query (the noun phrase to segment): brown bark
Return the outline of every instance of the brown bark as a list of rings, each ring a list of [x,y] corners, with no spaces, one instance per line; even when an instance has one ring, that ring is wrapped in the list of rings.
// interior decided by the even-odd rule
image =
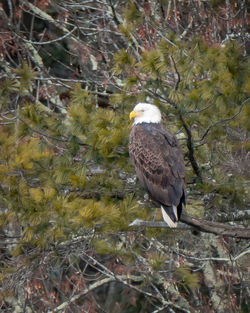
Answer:
[[[203,232],[212,233],[218,235],[220,235],[232,237],[245,239],[249,239],[250,237],[250,228],[246,228],[237,226],[233,226],[221,223],[203,220],[196,217],[191,216],[186,213],[183,213],[180,220],[184,223],[194,227]]]

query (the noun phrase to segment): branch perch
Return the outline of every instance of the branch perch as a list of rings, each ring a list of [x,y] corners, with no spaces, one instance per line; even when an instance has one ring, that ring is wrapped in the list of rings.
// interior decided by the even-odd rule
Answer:
[[[218,235],[227,236],[237,238],[246,239],[250,239],[250,228],[246,228],[238,226],[233,226],[221,223],[203,220],[196,217],[191,216],[186,213],[182,213],[180,220],[182,222],[197,229],[202,232],[211,233]],[[142,226],[154,228],[169,228],[169,226],[164,222],[145,221],[141,220],[135,220],[128,226]],[[185,225],[179,224],[176,230],[181,229],[188,230],[192,229]]]

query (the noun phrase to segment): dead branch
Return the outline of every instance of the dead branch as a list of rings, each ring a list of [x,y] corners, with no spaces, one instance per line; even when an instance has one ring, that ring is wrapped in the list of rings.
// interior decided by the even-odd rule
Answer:
[[[113,276],[115,277],[108,277],[98,281],[89,286],[81,292],[70,299],[62,303],[51,311],[49,311],[50,313],[55,312],[53,313],[58,312],[64,309],[77,300],[82,297],[86,295],[90,292],[101,286],[110,282],[118,280],[117,279],[117,277]],[[124,275],[123,276],[119,276],[118,279],[123,280],[131,280],[140,281],[143,279],[140,277],[134,276],[128,277]]]

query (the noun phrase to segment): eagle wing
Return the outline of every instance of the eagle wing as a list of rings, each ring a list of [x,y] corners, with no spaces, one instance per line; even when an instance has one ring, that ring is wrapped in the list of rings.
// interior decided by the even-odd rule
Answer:
[[[130,137],[129,152],[132,161],[135,167],[136,173],[139,179],[153,200],[158,202],[165,206],[178,206],[181,200],[185,199],[185,166],[182,152],[178,144],[176,137],[160,125],[138,124],[132,127]]]

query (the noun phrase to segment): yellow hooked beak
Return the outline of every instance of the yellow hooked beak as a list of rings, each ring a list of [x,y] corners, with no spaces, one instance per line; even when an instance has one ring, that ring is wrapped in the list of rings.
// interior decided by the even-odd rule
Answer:
[[[130,120],[139,115],[139,113],[133,110],[134,111],[131,111],[129,116]]]

